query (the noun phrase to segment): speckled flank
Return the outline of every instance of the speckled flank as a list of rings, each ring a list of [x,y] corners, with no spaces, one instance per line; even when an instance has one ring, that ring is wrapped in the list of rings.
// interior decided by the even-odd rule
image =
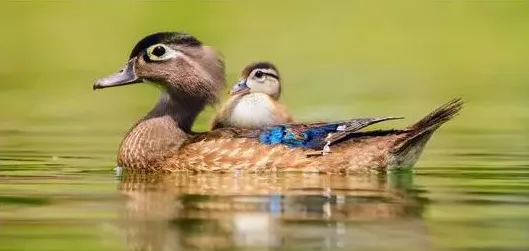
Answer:
[[[308,150],[301,148],[292,148],[282,145],[264,145],[252,139],[224,138],[209,140],[204,140],[184,147],[179,150],[177,155],[169,159],[166,166],[167,170],[176,171],[188,170],[229,172],[242,170],[251,172],[280,171],[336,172],[359,171],[373,169],[384,169],[388,167],[390,158],[389,153],[394,142],[405,135],[393,135],[389,137],[385,136],[375,137],[365,137],[339,145],[329,154],[315,157],[309,157],[305,154]]]

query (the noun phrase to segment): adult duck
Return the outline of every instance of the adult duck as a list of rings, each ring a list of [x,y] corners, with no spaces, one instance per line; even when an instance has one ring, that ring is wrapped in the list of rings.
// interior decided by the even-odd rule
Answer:
[[[246,171],[271,171],[275,172],[286,171],[319,172],[330,173],[372,170],[386,170],[394,168],[408,168],[414,165],[431,136],[441,125],[454,117],[462,109],[463,102],[459,99],[455,99],[440,107],[417,122],[403,129],[381,130],[359,132],[358,130],[375,123],[392,119],[395,117],[366,118],[328,123],[294,123],[278,125],[261,129],[225,128],[200,133],[192,132],[191,127],[199,113],[209,104],[217,102],[219,94],[225,83],[225,76],[223,58],[211,47],[205,45],[192,35],[176,32],[162,32],[149,35],[142,39],[135,45],[125,66],[119,72],[95,81],[93,89],[99,89],[141,83],[149,83],[161,87],[161,95],[156,105],[127,132],[120,145],[117,160],[119,167],[141,171],[154,170],[177,171],[214,171],[223,172]]]

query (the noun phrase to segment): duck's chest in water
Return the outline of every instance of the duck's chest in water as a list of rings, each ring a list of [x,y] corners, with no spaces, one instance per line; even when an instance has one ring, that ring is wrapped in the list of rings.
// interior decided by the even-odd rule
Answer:
[[[243,96],[234,106],[229,120],[232,125],[238,127],[252,128],[272,125],[278,123],[275,118],[274,113],[275,109],[276,109],[274,101],[268,96],[264,94],[257,93]]]

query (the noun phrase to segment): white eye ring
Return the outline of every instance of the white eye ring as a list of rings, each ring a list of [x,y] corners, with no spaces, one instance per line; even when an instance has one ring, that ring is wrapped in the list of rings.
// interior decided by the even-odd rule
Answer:
[[[163,44],[156,44],[152,46],[150,46],[147,50],[147,56],[149,60],[156,61],[164,61],[177,57],[178,53],[178,52],[171,48]]]

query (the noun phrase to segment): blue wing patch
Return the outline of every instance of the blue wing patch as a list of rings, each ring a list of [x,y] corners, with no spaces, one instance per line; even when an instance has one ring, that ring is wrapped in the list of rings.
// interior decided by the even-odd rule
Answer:
[[[328,124],[310,128],[298,128],[283,126],[275,126],[262,131],[259,137],[259,142],[266,144],[284,144],[288,146],[295,147],[317,148],[321,146],[321,142],[323,142],[329,133],[336,132],[339,125],[337,124]]]
[[[322,150],[324,146],[343,139],[355,132],[367,126],[389,120],[402,119],[402,117],[375,117],[373,118],[360,118],[331,123],[296,124],[279,125],[264,129],[259,134],[259,141],[264,144],[282,144],[293,147],[304,147],[318,150]],[[327,138],[330,133],[334,133],[332,137]]]

